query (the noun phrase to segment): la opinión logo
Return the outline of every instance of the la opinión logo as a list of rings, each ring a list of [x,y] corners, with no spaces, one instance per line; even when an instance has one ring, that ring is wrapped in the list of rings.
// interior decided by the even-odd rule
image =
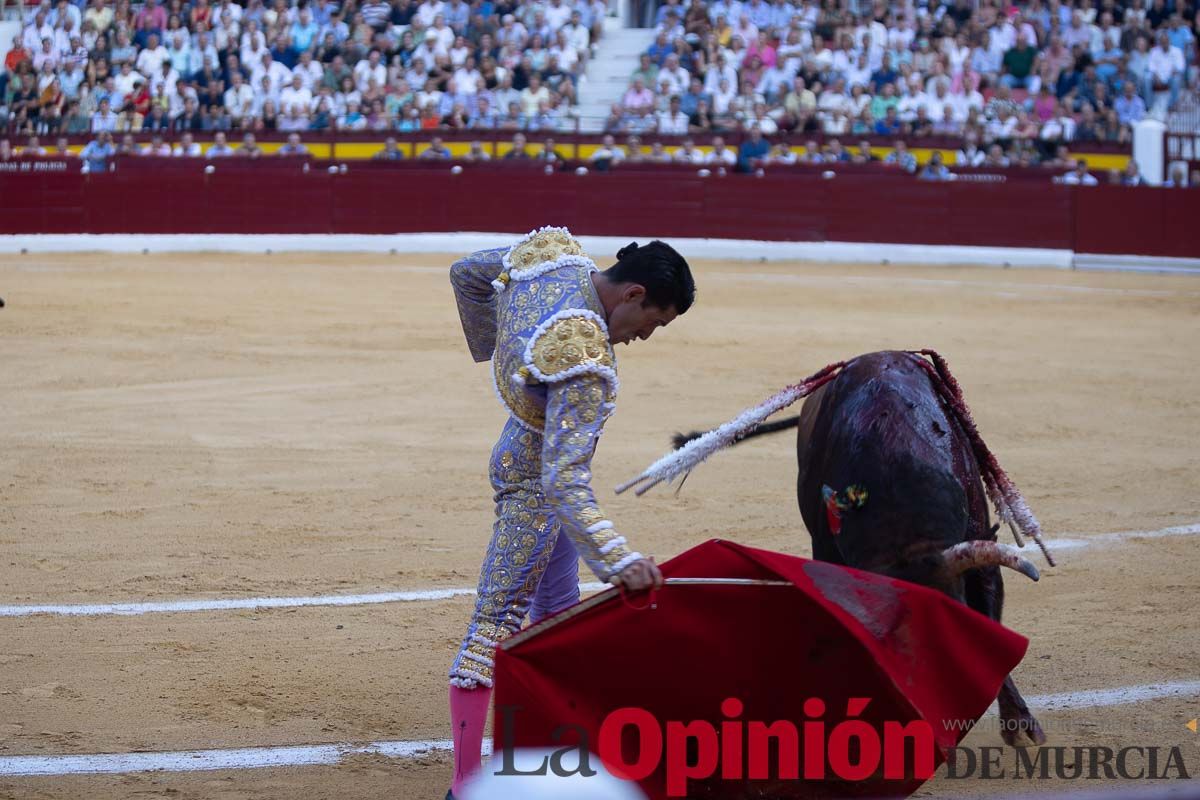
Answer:
[[[803,703],[804,718],[799,723],[789,720],[761,721],[740,719],[745,707],[737,698],[726,698],[719,707],[724,718],[718,725],[707,720],[661,721],[645,709],[625,706],[608,714],[602,722],[594,749],[584,728],[577,725],[562,725],[550,734],[556,742],[570,737],[576,742],[553,753],[533,770],[518,771],[514,757],[513,734],[518,706],[499,707],[504,735],[503,764],[497,775],[545,775],[549,771],[561,777],[596,775],[589,762],[594,751],[611,775],[639,782],[663,768],[668,797],[686,797],[689,780],[738,779],[823,780],[831,776],[848,781],[862,781],[882,773],[885,780],[927,779],[934,774],[935,744],[932,726],[927,721],[883,722],[881,730],[861,717],[871,702],[870,698],[852,698],[847,701],[845,719],[830,726],[823,718],[827,705],[820,698],[810,698]],[[637,734],[636,756],[629,758],[623,744],[630,732]]]

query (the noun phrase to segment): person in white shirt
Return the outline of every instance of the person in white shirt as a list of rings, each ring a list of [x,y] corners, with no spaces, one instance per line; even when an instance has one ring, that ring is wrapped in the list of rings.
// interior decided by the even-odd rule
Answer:
[[[195,143],[191,132],[183,132],[180,137],[180,141],[172,150],[172,156],[177,157],[197,157],[201,155],[201,149],[199,144]]]
[[[301,109],[306,113],[312,103],[312,92],[303,86],[303,80],[299,74],[293,73],[291,83],[280,91],[280,104],[282,112],[287,113],[296,108]]]
[[[150,90],[152,94],[156,94],[160,86],[166,87],[168,91],[174,86],[180,78],[179,74],[171,65],[169,61],[165,61],[160,66],[158,71],[150,74]]]
[[[1171,45],[1167,31],[1160,31],[1158,35],[1158,45],[1151,50],[1147,60],[1147,67],[1143,82],[1142,92],[1147,108],[1152,108],[1156,92],[1169,91],[1168,109],[1174,108],[1180,94],[1185,67],[1185,60],[1181,50]]]
[[[845,82],[839,77],[818,96],[818,110],[828,117],[845,112],[847,108],[848,98],[845,91]]]
[[[44,38],[40,47],[34,53],[32,60],[32,64],[35,71],[42,72],[47,66],[50,71],[55,71],[59,68],[60,58],[59,51],[55,48],[51,38]]]
[[[823,37],[819,35],[813,35],[813,42],[812,51],[806,59],[806,64],[815,72],[823,74],[831,71],[833,63],[834,55],[833,51],[827,47]]]
[[[477,68],[473,57],[468,57],[465,63],[455,71],[452,80],[462,95],[473,95],[477,93],[483,79],[481,74]]]
[[[371,49],[366,60],[360,60],[354,69],[356,87],[360,92],[364,92],[369,88],[372,77],[378,86],[385,86],[387,81],[387,69],[381,62],[381,52],[377,49]]]
[[[147,37],[147,45],[138,55],[136,63],[137,70],[144,75],[156,75],[160,73],[162,64],[169,61],[169,55],[167,49],[160,44],[157,35],[152,33]]]
[[[128,62],[124,62],[121,66],[119,73],[114,77],[114,84],[118,91],[124,96],[128,96],[132,94],[135,83],[146,83],[146,77],[133,70],[132,65]]]
[[[303,87],[311,92],[317,91],[324,77],[324,70],[321,65],[313,59],[311,51],[304,51],[300,55],[297,65],[292,70],[293,76],[300,76]]]
[[[250,86],[245,83],[240,72],[234,71],[231,76],[231,86],[225,91],[223,99],[225,108],[232,119],[237,122],[244,118],[253,114],[254,91]]]
[[[266,36],[258,29],[258,24],[254,19],[248,20],[239,40],[239,55],[243,64],[256,64],[260,62],[262,53],[266,48]]]
[[[713,149],[708,153],[705,159],[706,164],[722,166],[732,166],[736,164],[737,160],[736,154],[733,150],[726,148],[725,143],[723,138],[718,136],[713,138],[712,147]]]
[[[676,150],[672,156],[672,160],[677,163],[694,164],[701,164],[705,162],[705,154],[701,151],[695,148],[693,140],[689,139],[685,139],[681,147]]]
[[[971,132],[964,139],[963,147],[956,152],[955,157],[955,166],[963,166],[976,167],[982,165],[985,159],[985,154],[977,146],[975,133]]]
[[[256,67],[251,66],[251,85],[260,85],[263,78],[268,79],[272,92],[278,93],[286,86],[291,83],[291,71],[282,63],[274,60],[270,52],[264,51]]]
[[[589,50],[591,37],[588,28],[581,23],[582,16],[578,10],[573,10],[568,23],[561,31],[566,34],[567,41],[571,47],[575,48],[581,58],[585,57]]]
[[[451,48],[454,44],[456,36],[453,30],[446,24],[444,16],[439,15],[435,17],[433,25],[426,32],[425,41],[432,49],[435,55],[448,55]]]
[[[555,32],[564,27],[570,19],[572,14],[572,8],[560,0],[550,0],[549,5],[545,6],[544,11],[546,20],[550,26],[551,30]]]
[[[1068,185],[1073,185],[1094,186],[1098,185],[1098,180],[1088,172],[1086,160],[1080,159],[1075,170],[1068,173],[1062,177],[1061,182]]]
[[[709,66],[706,72],[704,90],[706,94],[715,95],[723,81],[730,87],[736,87],[738,83],[738,74],[736,66],[729,64],[726,56],[722,53],[717,56],[716,63]]]
[[[792,165],[798,163],[798,156],[787,144],[780,142],[775,145],[768,154],[766,161],[771,164],[775,164]]]
[[[226,133],[217,131],[214,135],[214,141],[205,154],[207,158],[228,157],[234,155],[235,150],[227,144]]]
[[[426,27],[432,26],[435,18],[444,13],[445,7],[444,3],[439,0],[424,0],[418,7],[416,14],[416,18]]]
[[[625,154],[623,150],[615,145],[615,141],[612,135],[605,135],[602,140],[602,144],[592,154],[589,160],[594,164],[603,163],[616,164],[625,159]]]
[[[139,149],[138,154],[145,156],[167,157],[171,155],[171,146],[165,142],[160,134],[155,134],[152,138],[151,143],[144,145]]]
[[[657,116],[657,132],[662,135],[686,135],[688,131],[689,117],[680,110],[681,102],[677,95],[670,98],[668,110],[659,112]]]
[[[53,43],[55,36],[55,29],[47,20],[47,13],[43,10],[39,10],[30,24],[25,27],[22,33],[22,42],[25,49],[31,53],[38,53],[42,48],[43,39],[48,39]]]
[[[690,81],[690,74],[679,65],[679,57],[672,52],[665,60],[663,68],[658,72],[657,82],[670,81],[669,94],[674,95],[680,95],[687,91]]]

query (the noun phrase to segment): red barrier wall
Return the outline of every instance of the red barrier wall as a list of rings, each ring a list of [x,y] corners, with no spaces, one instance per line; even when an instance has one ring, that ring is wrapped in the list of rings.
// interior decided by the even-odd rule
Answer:
[[[760,177],[736,174],[700,178],[695,169],[624,168],[608,173],[544,172],[530,165],[469,165],[457,176],[444,164],[356,164],[330,172],[328,162],[226,160],[210,175],[198,161],[131,159],[109,173],[20,172],[0,174],[0,233],[390,233],[468,230],[522,232],[553,221],[581,234],[1057,248],[1093,253],[1200,258],[1200,192],[1111,186],[1073,187],[1038,181],[924,183],[902,174],[842,174],[827,180],[814,171],[775,171]]]

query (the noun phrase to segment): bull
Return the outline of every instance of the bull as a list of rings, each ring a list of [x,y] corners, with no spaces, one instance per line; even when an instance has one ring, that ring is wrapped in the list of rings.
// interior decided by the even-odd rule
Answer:
[[[760,435],[798,428],[797,448],[798,464],[797,495],[802,518],[811,536],[814,559],[874,572],[937,589],[996,621],[1001,619],[1004,597],[1003,566],[1037,581],[1038,569],[1010,545],[999,543],[989,515],[989,496],[1021,545],[1023,532],[1036,540],[1051,565],[1055,563],[1041,540],[1037,522],[980,437],[958,387],[944,360],[934,351],[884,351],[834,364],[708,434],[676,435],[676,450],[618,491],[640,484],[639,494],[663,480],[683,475],[717,449]],[[1009,675],[997,694],[1004,741],[1013,746],[1024,738],[1042,745],[1045,735]],[[799,415],[764,425],[765,418],[798,399],[807,397]]]

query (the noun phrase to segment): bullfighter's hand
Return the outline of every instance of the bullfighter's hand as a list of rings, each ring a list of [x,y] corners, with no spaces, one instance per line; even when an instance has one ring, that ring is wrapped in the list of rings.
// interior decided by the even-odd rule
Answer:
[[[632,592],[643,591],[651,588],[660,589],[663,584],[663,576],[652,558],[642,558],[630,564],[619,573],[612,577],[611,581],[614,585],[621,586]]]

